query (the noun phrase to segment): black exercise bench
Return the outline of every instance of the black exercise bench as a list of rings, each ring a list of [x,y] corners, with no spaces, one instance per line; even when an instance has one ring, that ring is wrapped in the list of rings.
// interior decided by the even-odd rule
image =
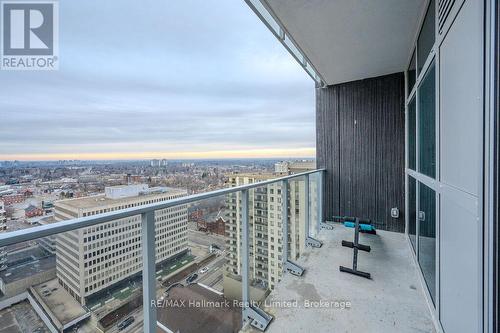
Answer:
[[[339,271],[344,272],[370,279],[371,277],[370,273],[364,272],[357,269],[358,252],[359,250],[367,252],[370,252],[371,250],[370,246],[364,245],[359,243],[359,232],[364,232],[373,234],[377,234],[376,233],[375,227],[371,225],[371,220],[361,219],[354,217],[343,216],[345,217],[334,217],[335,220],[344,222],[344,226],[347,227],[354,228],[354,240],[353,242],[342,240],[342,246],[346,247],[353,248],[353,267],[349,268],[344,266],[339,266]]]

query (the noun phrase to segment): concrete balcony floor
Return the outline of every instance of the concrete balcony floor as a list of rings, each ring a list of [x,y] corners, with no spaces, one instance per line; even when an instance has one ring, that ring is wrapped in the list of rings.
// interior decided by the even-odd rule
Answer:
[[[404,234],[382,231],[377,231],[377,235],[360,234],[360,243],[371,246],[371,253],[359,251],[358,269],[371,273],[372,278],[368,279],[339,271],[339,265],[352,267],[353,249],[340,246],[342,240],[352,241],[354,229],[346,228],[341,224],[335,224],[334,230],[323,230],[318,237],[324,243],[321,249],[310,249],[296,262],[307,270],[303,277],[296,277],[287,273],[268,298],[264,309],[275,317],[267,331],[268,333],[321,332],[378,333],[435,332],[431,317],[408,242]],[[301,308],[305,300],[314,301],[350,301],[350,308]],[[291,301],[297,300],[299,307],[271,306],[270,302],[281,301]],[[251,328],[244,331],[256,331]]]

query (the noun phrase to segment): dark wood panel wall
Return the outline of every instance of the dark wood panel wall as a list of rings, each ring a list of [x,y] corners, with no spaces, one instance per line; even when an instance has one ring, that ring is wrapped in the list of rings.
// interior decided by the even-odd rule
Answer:
[[[328,169],[325,177],[324,216],[328,219],[335,215],[346,215],[372,219],[379,229],[404,232],[404,164],[405,150],[404,135],[405,130],[404,109],[404,73],[398,73],[390,75],[345,83],[316,89],[317,159],[317,167]],[[400,218],[391,218],[391,210],[394,206],[400,209]]]

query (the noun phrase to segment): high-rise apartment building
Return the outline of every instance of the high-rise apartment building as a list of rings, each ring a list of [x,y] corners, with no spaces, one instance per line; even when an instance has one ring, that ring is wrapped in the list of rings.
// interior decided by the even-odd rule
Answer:
[[[166,167],[168,164],[168,160],[164,159],[154,159],[150,160],[150,166],[153,167]]]
[[[108,288],[125,279],[140,273],[142,269],[141,242],[141,215],[116,220],[96,226],[65,233],[57,236],[56,247],[56,254],[57,276],[60,283],[74,298],[84,305],[87,297]],[[134,185],[107,187],[104,194],[100,195],[60,201],[55,203],[55,217],[57,221],[99,214],[147,204],[157,203],[185,195],[188,191],[163,187],[149,188],[146,184]],[[155,211],[156,249],[156,264],[185,253],[188,249],[187,236],[187,205],[181,205],[174,207]]]
[[[283,245],[281,199],[282,186],[278,183],[254,189],[249,191],[249,235],[250,257],[250,275],[253,280],[263,287],[273,289],[275,285],[281,278],[283,269]],[[305,195],[305,182],[302,177],[289,181],[288,191],[289,251],[289,260],[297,259],[304,249],[306,237],[305,226],[306,205],[308,201]],[[238,193],[227,196],[228,220],[226,224],[226,230],[228,258],[227,269],[231,274],[241,275],[241,194]],[[286,170],[282,168],[276,173],[232,174],[228,176],[230,187],[259,182],[278,177],[281,175],[295,173],[287,167]],[[314,196],[313,186],[309,192]]]

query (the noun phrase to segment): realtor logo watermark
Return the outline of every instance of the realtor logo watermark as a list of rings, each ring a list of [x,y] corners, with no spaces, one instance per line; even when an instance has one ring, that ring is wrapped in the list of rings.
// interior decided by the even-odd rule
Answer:
[[[0,70],[57,70],[59,61],[58,54],[59,50],[58,45],[58,5],[57,1],[0,1],[1,37],[1,56]]]

